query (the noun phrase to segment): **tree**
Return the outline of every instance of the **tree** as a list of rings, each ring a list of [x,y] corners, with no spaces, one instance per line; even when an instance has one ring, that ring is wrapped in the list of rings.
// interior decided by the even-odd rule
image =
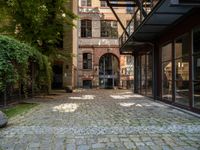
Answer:
[[[48,56],[54,54],[58,44],[62,41],[63,29],[63,23],[73,27],[73,20],[76,16],[71,10],[67,9],[66,5],[70,5],[71,2],[67,0],[2,0],[0,4],[2,8],[0,14],[0,18],[5,20],[0,22],[8,22],[3,24],[2,28],[4,32],[11,34],[16,37],[21,41],[25,41],[33,45],[38,47],[42,53]]]

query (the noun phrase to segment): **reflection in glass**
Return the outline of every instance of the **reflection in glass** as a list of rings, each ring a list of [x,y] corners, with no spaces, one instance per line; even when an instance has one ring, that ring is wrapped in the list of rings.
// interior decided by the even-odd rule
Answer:
[[[145,59],[146,58],[145,55],[142,55],[141,58],[141,93],[145,95],[146,83],[146,72]]]
[[[172,44],[170,43],[162,47],[162,61],[168,61],[172,59]]]
[[[177,80],[176,83],[176,92],[175,96],[176,100],[175,101],[180,104],[189,106],[189,81]]]
[[[175,64],[176,68],[176,80],[189,80],[189,62],[188,58],[183,58],[185,59],[182,58],[180,59],[178,59],[175,61],[176,65]]]
[[[170,61],[166,62],[165,61],[162,65],[162,84],[163,88],[161,89],[163,89],[162,93],[162,97],[167,100],[172,100],[172,62]]]
[[[175,64],[175,81],[176,79],[175,86],[175,102],[179,104],[189,106],[189,59],[188,57],[190,48],[189,43],[190,38],[188,34],[186,34],[182,36],[175,41],[175,53],[176,57]]]
[[[193,97],[193,106],[196,108],[200,109],[200,28],[196,28],[193,33],[193,70],[194,74],[193,87],[193,91],[194,89],[193,94],[194,94]]]
[[[194,63],[193,61],[194,67],[194,80],[200,80],[200,54],[196,56],[194,56]]]
[[[178,58],[185,56],[188,56],[189,54],[190,45],[188,41],[190,41],[190,37],[189,34],[186,34],[182,36],[175,41],[175,57]]]
[[[147,56],[147,96],[152,96],[152,77],[153,79],[152,74],[152,55],[150,54],[148,55]]]
[[[169,101],[172,101],[172,43],[168,43],[168,44],[162,47],[162,98]]]
[[[194,54],[197,53],[199,54],[200,52],[200,28],[198,28],[194,30],[193,35],[193,52]]]
[[[200,81],[196,82],[193,82],[194,90],[194,107],[200,109]]]
[[[176,73],[176,91],[175,102],[183,105],[187,105],[188,107],[189,103],[189,62],[188,58],[180,58],[175,61]]]

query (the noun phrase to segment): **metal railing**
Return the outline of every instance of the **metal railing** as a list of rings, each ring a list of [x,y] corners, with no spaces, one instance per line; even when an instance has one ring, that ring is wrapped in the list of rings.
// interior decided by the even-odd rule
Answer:
[[[140,8],[139,7],[135,7],[135,12],[132,18],[128,24],[126,28],[127,34],[128,32],[128,36],[125,31],[122,34],[119,39],[119,45],[121,48],[124,44],[134,32],[143,21],[145,18],[142,13]],[[142,4],[143,6],[143,8],[147,15],[150,13],[155,6],[160,0],[143,0]]]

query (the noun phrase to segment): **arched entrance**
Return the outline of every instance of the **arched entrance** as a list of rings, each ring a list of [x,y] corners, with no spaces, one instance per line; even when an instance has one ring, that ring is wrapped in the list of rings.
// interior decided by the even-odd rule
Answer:
[[[99,84],[100,88],[113,88],[117,86],[118,86],[119,80],[119,62],[118,58],[114,55],[110,53],[106,53],[108,54],[104,54],[100,59],[99,62]]]

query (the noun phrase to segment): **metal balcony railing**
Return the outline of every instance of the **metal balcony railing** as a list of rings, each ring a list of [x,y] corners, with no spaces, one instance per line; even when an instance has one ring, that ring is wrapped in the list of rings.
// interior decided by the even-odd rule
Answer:
[[[135,12],[132,18],[128,24],[126,28],[126,30],[128,34],[128,36],[124,30],[123,34],[120,36],[119,41],[119,46],[122,47],[128,39],[134,32],[142,22],[145,18],[142,13],[140,8],[139,7],[135,7]],[[147,15],[148,17],[148,15],[152,10],[155,6],[160,0],[143,0],[142,5],[143,8]]]

